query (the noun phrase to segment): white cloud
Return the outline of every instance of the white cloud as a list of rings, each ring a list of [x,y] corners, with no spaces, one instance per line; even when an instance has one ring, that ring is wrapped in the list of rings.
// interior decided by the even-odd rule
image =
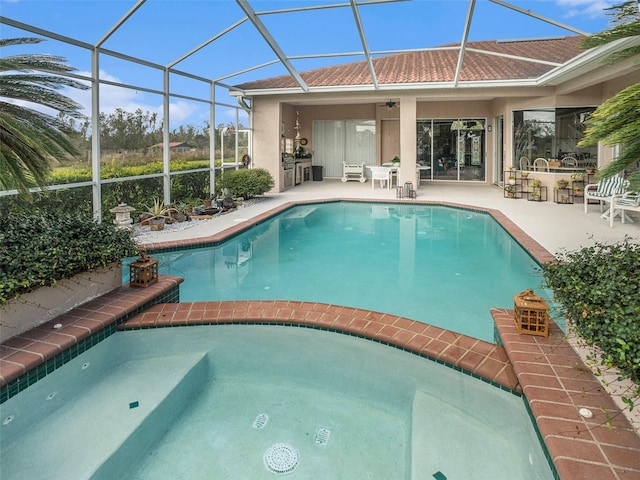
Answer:
[[[610,7],[614,4],[614,0],[556,0],[557,5],[566,10],[565,17],[574,17],[585,16],[589,18],[601,18],[605,16],[605,9]]]
[[[162,105],[155,105],[144,102],[145,93],[133,89],[118,87],[110,85],[100,84],[100,111],[106,114],[110,114],[119,108],[129,112],[133,112],[139,108],[144,112],[148,111],[162,114]],[[87,116],[91,111],[91,90],[85,90],[69,89],[64,93],[84,107],[84,112]],[[115,82],[121,82],[121,80],[103,71],[100,71],[100,79]],[[77,72],[79,75],[90,76],[90,72]]]
[[[128,112],[135,112],[138,108],[145,112],[157,113],[160,119],[163,113],[162,104],[154,104],[145,100],[146,93],[133,89],[100,84],[100,112],[107,114],[111,114],[119,108]],[[180,100],[170,102],[169,109],[171,126],[179,125],[183,123],[192,123],[191,116],[198,111],[195,104]],[[91,111],[91,90],[67,89],[64,93],[84,107],[83,113],[88,116]],[[101,70],[100,79],[118,83],[122,83],[120,79]],[[89,72],[77,72],[81,76],[90,76]]]
[[[184,121],[190,118],[197,110],[193,104],[178,100],[172,104],[170,101],[169,113],[170,111],[170,120],[172,124],[180,124]]]

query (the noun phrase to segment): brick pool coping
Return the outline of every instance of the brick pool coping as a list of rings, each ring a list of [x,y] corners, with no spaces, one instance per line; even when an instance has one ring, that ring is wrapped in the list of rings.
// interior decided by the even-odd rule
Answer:
[[[58,317],[11,338],[0,344],[0,387],[12,389],[9,396],[25,388],[70,359],[68,356],[35,376],[29,377],[30,373],[71,349],[75,349],[92,337],[110,328],[114,331],[116,324],[144,309],[154,302],[162,301],[172,290],[176,290],[183,279],[175,276],[162,275],[159,281],[144,289],[121,286],[102,296],[94,299]],[[6,395],[0,395],[0,401],[6,401]]]
[[[499,341],[497,345],[400,317],[358,309],[314,303],[281,301],[263,302],[213,302],[157,303],[157,299],[177,288],[182,278],[162,275],[159,282],[145,289],[136,289],[125,286],[0,345],[0,387],[6,388],[21,382],[37,381],[28,374],[106,328],[119,323],[119,329],[198,324],[260,323],[312,327],[361,336],[425,356],[501,387],[524,395],[538,432],[554,465],[556,477],[565,480],[595,478],[599,480],[640,478],[640,437],[555,324],[551,325],[549,338],[517,334],[511,309],[491,309]],[[146,251],[175,249],[220,242],[296,204],[320,202],[311,201],[286,204],[210,237],[145,245]],[[444,204],[489,213],[541,264],[554,257],[501,213],[493,210],[454,204]],[[579,408],[589,408],[595,415],[590,419],[580,417]],[[62,324],[59,329],[52,329],[56,323]]]
[[[220,301],[216,302],[189,302],[173,304],[157,304],[118,326],[118,330],[195,325],[245,324],[263,324],[317,328],[366,338],[409,351],[464,371],[509,391],[521,393],[516,376],[504,349],[498,345],[416,321],[397,316],[366,310],[320,303],[292,301]]]

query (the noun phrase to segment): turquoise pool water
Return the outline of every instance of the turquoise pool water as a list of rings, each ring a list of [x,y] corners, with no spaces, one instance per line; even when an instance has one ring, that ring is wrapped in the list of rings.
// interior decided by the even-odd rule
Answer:
[[[181,301],[246,300],[277,299],[328,303],[389,313],[420,321],[488,341],[493,341],[493,322],[489,312],[491,308],[513,308],[513,295],[532,287],[541,295],[541,275],[534,260],[488,214],[442,206],[338,202],[295,207],[218,246],[154,254],[160,261],[160,272],[184,277],[181,292]]]
[[[553,477],[527,413],[523,399],[470,376],[406,352],[360,338],[330,332],[293,327],[248,325],[221,325],[118,332],[0,405],[0,457],[3,478],[15,480],[210,479],[277,479],[266,454],[276,445],[289,445],[297,458],[278,455],[275,468],[292,468],[285,478],[329,480],[342,479],[512,479],[549,480]]]

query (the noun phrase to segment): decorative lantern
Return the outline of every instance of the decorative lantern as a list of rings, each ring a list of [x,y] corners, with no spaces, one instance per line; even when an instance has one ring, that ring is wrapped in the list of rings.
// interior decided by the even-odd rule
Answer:
[[[549,321],[549,308],[545,300],[534,293],[533,289],[528,289],[513,297],[514,299],[515,322],[519,334],[527,334],[548,337]]]
[[[158,281],[158,265],[159,261],[150,257],[146,253],[142,252],[139,258],[130,264],[130,287],[146,287],[155,283]]]
[[[408,181],[404,183],[404,195],[406,198],[415,199],[416,197],[416,192],[413,188],[413,183]]]
[[[121,202],[119,205],[111,209],[110,208],[110,212],[115,214],[115,218],[112,222],[119,228],[123,228],[128,226],[132,224],[134,220],[130,217],[130,213],[136,209]]]

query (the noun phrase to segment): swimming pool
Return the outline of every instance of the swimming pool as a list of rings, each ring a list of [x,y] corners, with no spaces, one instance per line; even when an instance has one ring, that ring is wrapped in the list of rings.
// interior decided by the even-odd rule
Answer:
[[[346,479],[489,478],[553,479],[522,399],[470,376],[397,349],[355,337],[304,328],[251,325],[224,325],[118,332],[0,406],[3,476],[16,480],[46,478],[50,479],[271,478],[277,470],[291,469],[288,478]],[[268,455],[274,446],[283,446],[277,455]]]
[[[322,204],[301,205],[288,210],[217,246],[153,254],[160,260],[160,272],[184,277],[181,293],[181,301],[242,300],[292,300],[326,303],[382,312],[417,320],[488,341],[493,341],[493,322],[488,310],[492,308],[513,308],[513,295],[532,287],[544,296],[540,286],[542,278],[535,260],[487,213],[444,206],[388,203],[334,202]]]

